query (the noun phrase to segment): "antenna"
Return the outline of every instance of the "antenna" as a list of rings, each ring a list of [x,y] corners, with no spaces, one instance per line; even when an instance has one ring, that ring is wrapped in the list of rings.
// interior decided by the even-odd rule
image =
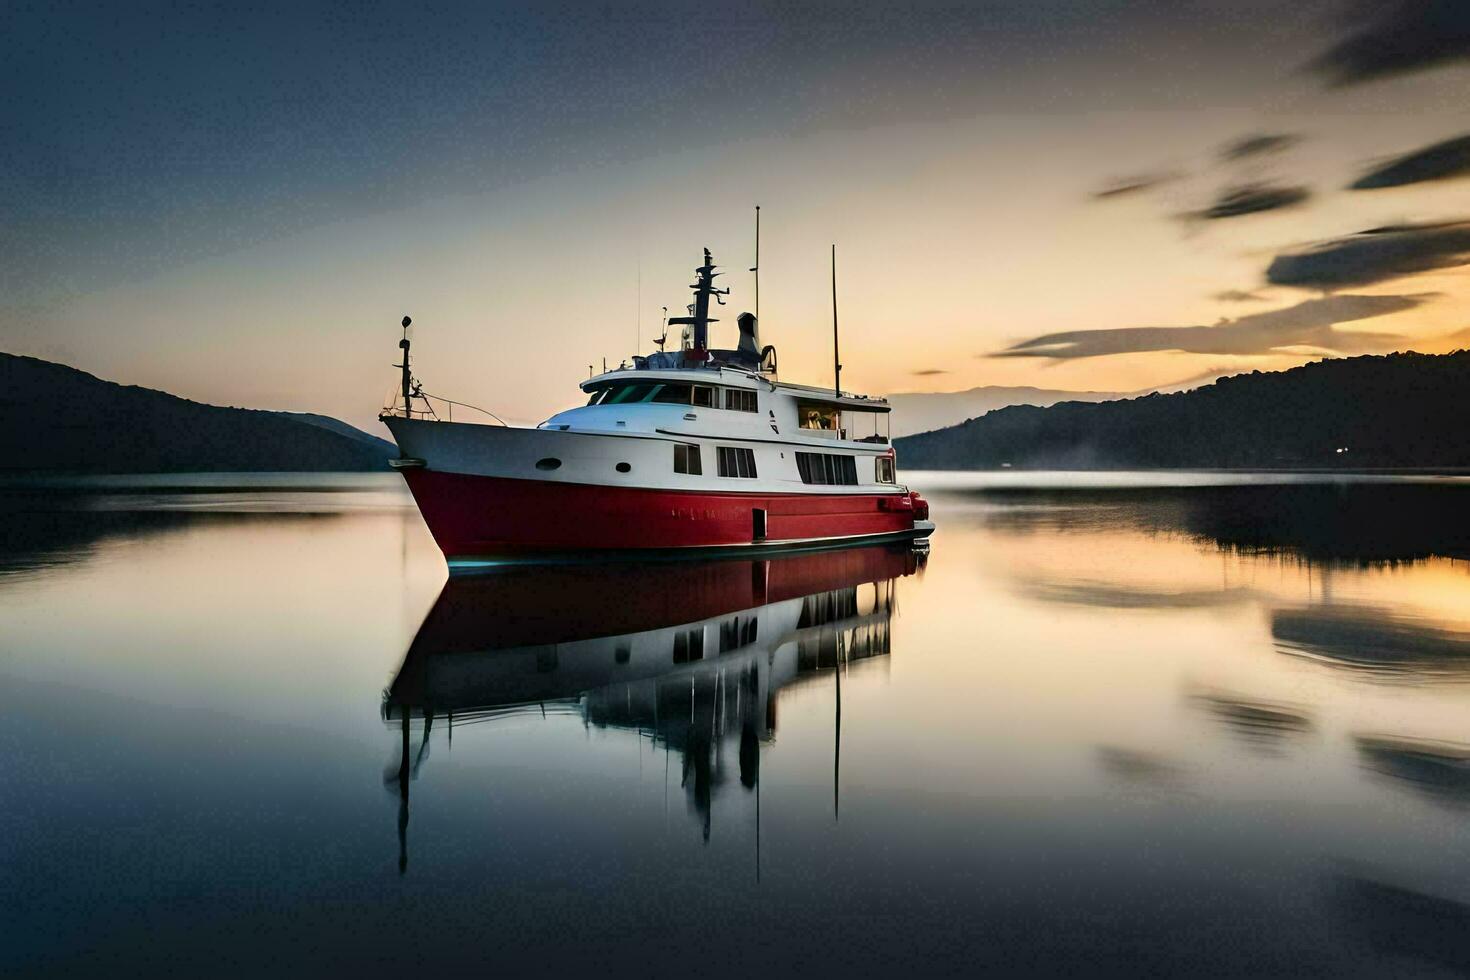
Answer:
[[[635,311],[635,341],[634,354],[637,355],[641,347],[641,255],[638,260],[637,271],[637,305]]]
[[[760,205],[755,205],[755,265],[749,269],[754,275],[754,297],[755,315],[758,323],[760,314],[759,291],[759,254],[760,232]]]
[[[668,334],[667,336],[668,307],[662,307],[663,315],[662,335],[656,338],[654,342],[658,345],[660,352],[664,352]]]
[[[840,752],[842,709],[842,688],[841,681],[845,662],[843,632],[837,630],[834,668],[835,682],[834,752],[833,759],[833,803],[834,823],[839,822],[840,788]]]
[[[834,389],[837,397],[841,398],[840,377],[841,368],[839,348],[838,321],[837,288],[835,257],[835,242],[831,252],[833,333],[834,351]]]

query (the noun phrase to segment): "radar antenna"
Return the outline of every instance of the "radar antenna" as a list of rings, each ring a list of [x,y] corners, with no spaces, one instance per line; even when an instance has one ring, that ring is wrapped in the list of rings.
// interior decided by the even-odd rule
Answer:
[[[692,327],[692,349],[701,352],[708,349],[708,324],[720,321],[709,316],[709,301],[712,296],[718,305],[724,305],[723,297],[729,295],[730,290],[716,288],[713,281],[720,274],[714,271],[717,267],[713,262],[709,248],[704,248],[703,253],[704,263],[695,269],[697,281],[689,286],[694,292],[694,302],[688,308],[689,316],[668,319],[667,324],[687,325]]]

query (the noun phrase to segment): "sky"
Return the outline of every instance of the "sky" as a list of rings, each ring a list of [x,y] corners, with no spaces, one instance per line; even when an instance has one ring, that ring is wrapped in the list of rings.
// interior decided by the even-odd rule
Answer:
[[[1000,0],[989,3],[686,4],[9,3],[0,13],[0,253],[0,348],[218,404],[323,412],[369,428],[393,381],[401,316],[414,316],[415,368],[426,389],[531,424],[577,401],[589,369],[651,348],[665,308],[681,314],[702,248],[710,248],[732,293],[713,341],[733,347],[737,312],[752,308],[753,206],[761,205],[761,335],[778,348],[783,379],[831,382],[830,246],[836,243],[844,388],[872,393],[957,390],[989,384],[1127,392],[1235,371],[1284,369],[1322,356],[1467,347],[1470,250],[1470,7],[1455,0],[1163,2]]]

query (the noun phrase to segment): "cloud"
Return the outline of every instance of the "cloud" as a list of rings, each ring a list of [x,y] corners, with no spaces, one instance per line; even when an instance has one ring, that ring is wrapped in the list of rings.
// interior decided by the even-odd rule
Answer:
[[[1372,284],[1418,273],[1470,264],[1470,221],[1450,222],[1386,226],[1315,244],[1276,256],[1267,268],[1266,277],[1271,284],[1330,290]]]
[[[940,369],[931,369],[912,370],[911,374],[915,376],[932,376],[941,375],[949,373],[948,371]]]
[[[1449,350],[1470,349],[1470,327],[1433,339],[1444,346]]]
[[[995,357],[1038,357],[1068,359],[1127,353],[1162,351],[1241,356],[1264,355],[1290,348],[1308,347],[1342,353],[1363,353],[1387,349],[1405,339],[1397,335],[1335,330],[1336,324],[1381,316],[1414,308],[1429,300],[1430,295],[1377,296],[1341,295],[1305,301],[1290,307],[1224,320],[1212,326],[1146,327],[1081,330],[1042,335],[989,355]]]
[[[1299,206],[1311,197],[1309,189],[1303,186],[1285,186],[1256,183],[1243,185],[1225,190],[1211,206],[1201,211],[1191,212],[1185,217],[1214,220],[1230,218]]]
[[[1253,302],[1264,301],[1264,297],[1255,292],[1235,289],[1230,289],[1213,293],[1211,298],[1224,302]]]
[[[1254,157],[1280,152],[1300,142],[1301,136],[1294,134],[1272,134],[1262,133],[1241,137],[1225,145],[1220,152],[1221,159],[1227,161],[1237,161]]]
[[[1307,66],[1325,77],[1332,86],[1346,86],[1426,69],[1470,57],[1470,5],[1463,0],[1399,0],[1395,3],[1383,3],[1354,30]]]
[[[1118,179],[1091,194],[1092,200],[1105,200],[1142,193],[1161,185],[1178,179],[1180,175],[1172,172],[1162,172],[1160,173],[1139,175]]]
[[[1364,190],[1394,187],[1423,182],[1441,180],[1470,174],[1470,136],[1461,136],[1413,151],[1372,169],[1348,186],[1352,190]]]

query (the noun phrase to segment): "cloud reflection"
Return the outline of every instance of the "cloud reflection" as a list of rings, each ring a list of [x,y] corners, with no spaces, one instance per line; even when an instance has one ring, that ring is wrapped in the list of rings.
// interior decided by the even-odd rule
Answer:
[[[1385,779],[1394,785],[1432,802],[1460,809],[1470,807],[1470,745],[1388,736],[1357,736],[1354,741],[1358,752],[1360,765],[1369,772]]]
[[[1455,675],[1470,679],[1470,634],[1405,618],[1384,607],[1321,605],[1274,609],[1271,614],[1271,633],[1280,651],[1367,675],[1409,681]]]
[[[1248,747],[1263,754],[1278,755],[1283,753],[1291,741],[1312,731],[1315,726],[1311,716],[1299,706],[1246,698],[1218,690],[1192,693],[1188,699],[1215,719]]]
[[[1253,589],[1239,588],[1173,589],[1085,580],[1065,580],[1052,578],[1022,580],[1018,585],[1018,591],[1027,598],[1044,602],[1122,610],[1164,610],[1205,609],[1235,605],[1259,597]]]
[[[1174,793],[1182,790],[1186,781],[1184,767],[1174,760],[1155,752],[1116,746],[1098,746],[1095,755],[1099,768],[1104,772],[1130,785],[1146,790]]]
[[[1207,220],[1220,220],[1291,208],[1304,204],[1311,196],[1310,188],[1299,185],[1279,185],[1264,183],[1252,183],[1229,188],[1220,194],[1212,205],[1199,211],[1188,213],[1186,217]]]

